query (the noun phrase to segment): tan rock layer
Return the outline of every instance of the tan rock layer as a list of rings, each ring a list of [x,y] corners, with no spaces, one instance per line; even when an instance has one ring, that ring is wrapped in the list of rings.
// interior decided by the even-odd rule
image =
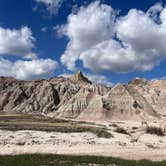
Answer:
[[[81,120],[91,120],[95,121],[100,120],[110,120],[114,119],[119,120],[130,120],[155,119],[166,116],[166,81],[162,80],[150,81],[143,79],[137,78],[131,81],[127,84],[119,84],[113,87],[106,87],[102,85],[97,85],[93,84],[79,71],[73,76],[69,78],[58,77],[47,80],[25,81],[16,80],[16,79],[8,77],[0,77],[0,111],[13,113],[13,112],[38,114],[49,115],[54,117],[63,118],[69,118]]]

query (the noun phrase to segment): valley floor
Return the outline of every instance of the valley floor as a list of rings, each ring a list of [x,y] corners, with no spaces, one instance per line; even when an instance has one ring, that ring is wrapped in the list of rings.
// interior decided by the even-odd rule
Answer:
[[[133,142],[131,137],[126,135],[120,134],[114,134],[114,138],[99,138],[95,135],[90,133],[62,133],[54,132],[32,131],[28,130],[16,131],[8,131],[0,130],[0,155],[6,155],[27,154],[41,153],[46,154],[44,153],[52,154],[85,155],[106,156],[119,157],[125,159],[137,160],[138,159],[162,160],[166,159],[166,137],[161,138],[157,136],[153,136],[146,134],[142,135],[137,142]]]
[[[21,116],[20,120],[18,116],[14,117],[13,115],[8,116],[0,116],[0,155],[7,155],[30,154],[34,154],[38,153],[43,154],[83,155],[104,156],[119,157],[124,159],[135,160],[145,159],[152,160],[166,160],[166,136],[159,136],[145,133],[145,128],[141,126],[140,122],[118,122],[106,123],[101,125],[97,125],[90,123],[80,123],[60,121],[49,121],[43,118],[44,129],[44,131],[36,131],[41,129],[40,123],[42,124],[41,120],[30,117]],[[117,128],[121,128],[125,128],[126,134],[117,132]],[[68,131],[64,130],[65,126],[69,128],[71,124],[72,131]],[[20,131],[20,126],[24,127]],[[101,135],[101,130],[105,131]],[[59,126],[63,127],[64,128],[58,128]],[[52,132],[51,129],[55,129]],[[59,132],[62,130],[64,132]],[[49,128],[45,128],[46,126]]]

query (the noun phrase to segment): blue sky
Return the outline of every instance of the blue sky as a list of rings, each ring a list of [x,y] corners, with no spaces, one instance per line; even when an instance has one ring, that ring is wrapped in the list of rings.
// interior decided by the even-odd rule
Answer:
[[[30,79],[47,78],[60,75],[70,75],[79,69],[89,76],[92,81],[105,84],[123,82],[127,82],[135,77],[140,77],[149,79],[165,77],[166,65],[166,49],[164,45],[166,38],[166,10],[164,1],[148,0],[135,1],[131,0],[103,0],[99,1],[85,0],[0,0],[0,75],[5,76],[11,76],[20,79]]]

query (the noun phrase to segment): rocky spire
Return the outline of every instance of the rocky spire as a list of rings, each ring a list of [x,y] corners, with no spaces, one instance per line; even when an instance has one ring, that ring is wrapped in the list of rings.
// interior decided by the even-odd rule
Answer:
[[[87,83],[91,84],[91,81],[87,80],[89,79],[85,77],[81,71],[77,71],[74,75],[69,78],[70,80],[76,83],[81,83],[86,84],[84,83],[88,84]]]

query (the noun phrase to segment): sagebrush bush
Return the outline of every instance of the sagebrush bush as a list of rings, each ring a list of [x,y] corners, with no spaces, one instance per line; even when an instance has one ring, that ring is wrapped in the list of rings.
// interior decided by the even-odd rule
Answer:
[[[160,136],[164,136],[165,135],[163,129],[159,127],[149,126],[147,126],[146,129],[146,133],[150,134],[154,134]]]
[[[115,129],[115,133],[116,132],[123,134],[129,135],[129,134],[124,128],[120,127],[119,127]]]

